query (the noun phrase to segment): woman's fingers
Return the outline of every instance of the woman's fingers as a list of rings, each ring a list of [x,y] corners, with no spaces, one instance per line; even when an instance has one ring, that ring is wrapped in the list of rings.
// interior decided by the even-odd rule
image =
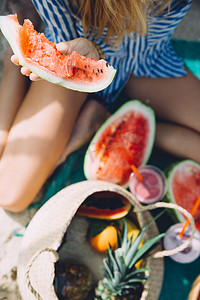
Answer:
[[[42,80],[42,78],[38,77],[35,73],[31,73],[29,76],[29,77],[31,81],[35,81]]]
[[[30,80],[33,81],[37,81],[41,79],[42,78],[39,78],[36,74],[32,73],[31,72],[29,69],[30,68],[24,67],[21,68],[21,73],[26,76],[29,76]],[[16,65],[19,66],[19,60],[17,56],[16,55],[12,55],[11,57],[11,61]]]
[[[65,42],[61,42],[57,44],[56,45],[57,50],[64,54],[68,54],[72,52],[72,51],[76,51],[80,54],[84,56],[89,57],[96,59],[99,59],[99,54],[96,48],[91,41],[85,38],[76,38],[76,39]]]
[[[29,76],[29,79],[32,81],[37,81],[41,79],[41,78],[36,75],[36,74],[31,72],[30,69],[29,69],[26,67],[22,67],[21,69],[21,73],[26,76]]]
[[[26,76],[30,76],[31,72],[27,67],[22,67],[21,69],[21,73]]]
[[[12,55],[11,58],[11,62],[18,66],[19,66],[19,60],[17,56],[16,55]]]
[[[70,45],[69,42],[61,42],[57,44],[56,45],[57,50],[64,54],[69,54],[70,49]]]

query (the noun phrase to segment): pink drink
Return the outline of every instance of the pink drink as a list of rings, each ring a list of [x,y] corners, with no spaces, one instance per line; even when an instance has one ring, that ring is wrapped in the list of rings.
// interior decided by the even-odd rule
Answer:
[[[182,224],[178,223],[170,227],[167,232],[167,235],[164,237],[163,244],[165,250],[171,250],[179,246],[185,242],[190,236],[191,232],[191,230],[190,226],[187,227],[182,237],[179,236],[184,224]],[[200,234],[198,230],[196,230],[193,238],[190,245],[184,250],[173,255],[170,257],[175,261],[181,263],[188,263],[192,262],[197,259],[200,255]]]
[[[129,184],[129,188],[130,190],[140,202],[147,204],[153,203],[158,201],[162,199],[164,196],[166,192],[166,180],[165,176],[161,170],[156,167],[152,166],[146,166],[138,168],[138,172],[142,175],[143,181],[139,180],[139,179],[136,174],[132,173],[130,176]]]

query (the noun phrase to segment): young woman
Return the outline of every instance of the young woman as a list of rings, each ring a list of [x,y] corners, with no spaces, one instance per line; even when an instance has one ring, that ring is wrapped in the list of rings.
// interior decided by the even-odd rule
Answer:
[[[122,90],[132,99],[136,98],[142,101],[149,100],[149,104],[155,111],[158,117],[163,121],[157,124],[156,145],[181,157],[187,157],[200,162],[200,124],[198,115],[200,110],[200,83],[189,71],[184,68],[182,60],[176,56],[171,44],[170,39],[178,24],[189,9],[192,1],[176,0],[171,1],[167,0],[129,0],[125,1],[113,0],[103,0],[99,1],[87,0],[33,0],[33,3],[46,25],[46,37],[56,43],[59,51],[67,54],[73,50],[83,55],[97,59],[99,58],[98,48],[91,41],[95,42],[102,50],[105,59],[117,69],[117,74],[109,87],[97,94],[107,108],[112,105]],[[43,80],[32,83],[24,99],[22,94],[18,101],[11,96],[15,107],[9,122],[4,120],[1,126],[2,130],[2,155],[0,165],[0,205],[6,209],[14,212],[22,210],[30,204],[47,178],[54,168],[65,148],[80,110],[87,97],[85,93],[75,92],[52,84]],[[29,76],[31,80],[36,80],[37,76],[25,68],[21,68],[22,74]],[[12,61],[17,65],[17,57],[13,56]],[[10,114],[8,110],[5,119],[9,119]],[[5,103],[5,98],[1,101]]]

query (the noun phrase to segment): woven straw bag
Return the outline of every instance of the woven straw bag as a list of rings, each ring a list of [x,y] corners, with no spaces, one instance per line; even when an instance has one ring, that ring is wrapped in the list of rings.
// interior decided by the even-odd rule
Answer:
[[[97,192],[113,192],[126,198],[131,202],[139,224],[141,228],[150,220],[152,219],[151,215],[147,210],[159,207],[168,207],[177,208],[176,204],[158,203],[145,207],[140,204],[131,193],[119,186],[114,184],[102,181],[84,181],[70,185],[63,189],[52,197],[35,215],[27,228],[22,241],[17,268],[18,270],[18,284],[21,296],[23,300],[33,300],[37,299],[48,300],[53,300],[58,299],[55,293],[53,283],[55,274],[54,265],[57,260],[74,259],[78,262],[83,263],[89,268],[95,281],[99,280],[101,277],[100,271],[103,264],[103,254],[96,253],[90,246],[84,237],[87,229],[87,219],[76,215],[75,214],[80,205],[84,202],[87,197]],[[163,256],[173,254],[186,248],[189,244],[193,236],[195,229],[193,218],[183,209],[178,207],[190,220],[193,230],[192,236],[186,243],[171,251],[161,251],[161,244],[156,248],[151,256],[147,260],[145,265],[151,269],[151,274],[145,285],[141,300],[154,300],[158,299],[163,279]],[[156,225],[154,222],[146,233],[145,239],[149,239],[159,233]],[[66,242],[60,250],[59,248],[66,232]]]

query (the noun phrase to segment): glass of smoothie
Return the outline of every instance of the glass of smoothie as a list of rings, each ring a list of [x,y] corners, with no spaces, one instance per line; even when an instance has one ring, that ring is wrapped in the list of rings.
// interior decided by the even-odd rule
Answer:
[[[165,194],[167,189],[166,178],[163,172],[158,168],[154,166],[148,165],[138,168],[138,172],[139,172],[143,179],[142,181],[134,172],[130,174],[129,184],[129,188],[131,192],[137,199],[139,201],[145,204],[150,204],[162,200]]]
[[[168,229],[167,234],[164,238],[163,241],[163,245],[165,250],[171,250],[179,246],[189,238],[191,234],[191,228],[189,225],[186,229],[182,237],[179,236],[180,233],[184,225],[180,223],[176,223],[178,224],[173,225]],[[193,238],[190,245],[184,250],[175,254],[171,256],[170,257],[175,261],[181,263],[190,263],[196,260],[200,255],[200,231],[196,230]]]

